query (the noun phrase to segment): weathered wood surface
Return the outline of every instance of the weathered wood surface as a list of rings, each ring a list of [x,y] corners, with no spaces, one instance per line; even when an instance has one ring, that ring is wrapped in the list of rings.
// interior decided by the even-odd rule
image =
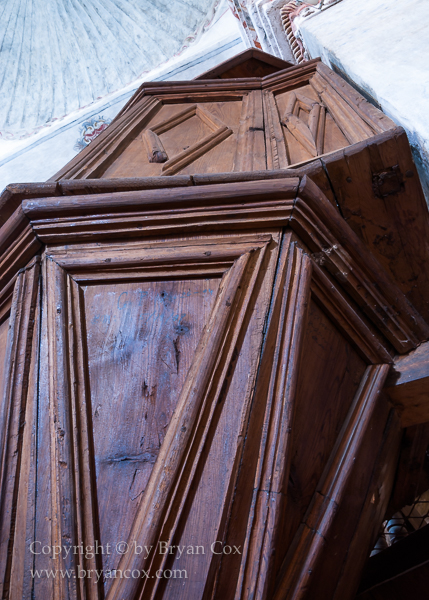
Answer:
[[[359,581],[347,581],[347,571],[359,572],[356,556],[347,552],[357,535],[357,549],[363,551],[360,557],[360,567],[362,568],[373,541],[374,531],[366,527],[360,527],[360,519],[366,520],[366,512],[361,510],[366,506],[369,511],[375,484],[379,485],[382,477],[376,482],[371,482],[372,473],[363,466],[381,449],[389,414],[389,404],[379,395],[389,369],[388,365],[368,367],[348,414],[309,507],[281,568],[274,599],[295,598],[345,599],[353,598]],[[396,463],[398,440],[397,436],[391,440],[391,469]],[[383,499],[381,514],[388,501],[389,490]]]

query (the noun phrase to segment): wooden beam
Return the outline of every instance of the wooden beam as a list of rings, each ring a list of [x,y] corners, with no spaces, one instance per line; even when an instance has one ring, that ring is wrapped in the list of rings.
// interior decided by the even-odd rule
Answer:
[[[396,408],[400,416],[403,427],[407,427],[423,423],[429,422],[429,342],[425,342],[417,348],[406,355],[402,356],[398,356],[395,360],[391,374],[386,385],[386,390],[389,396]]]

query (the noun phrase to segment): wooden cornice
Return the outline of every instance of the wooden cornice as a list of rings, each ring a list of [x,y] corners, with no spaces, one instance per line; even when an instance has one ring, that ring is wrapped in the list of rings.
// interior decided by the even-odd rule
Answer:
[[[158,187],[165,179],[122,182],[123,191],[108,192],[109,185],[114,186],[116,182],[94,182],[94,188],[86,181],[62,188],[63,196],[55,195],[24,199],[0,230],[0,248],[7,248],[2,259],[0,289],[7,290],[11,280],[45,244],[61,244],[99,242],[115,239],[139,239],[182,235],[207,232],[255,230],[268,227],[289,227],[300,237],[310,250],[313,261],[320,266],[350,295],[359,307],[399,353],[407,352],[429,338],[429,327],[388,276],[376,260],[326,197],[307,176],[241,181],[218,184],[206,184],[203,178],[169,178],[169,184],[176,183],[175,187]],[[79,194],[80,189],[95,193]],[[56,187],[51,194],[60,193]],[[142,189],[129,189],[140,185]]]
[[[231,79],[204,79],[200,78],[188,81],[172,82],[144,82],[111,123],[114,123],[133,108],[143,97],[149,95],[163,97],[167,93],[176,95],[181,94],[187,95],[192,94],[213,92],[219,94],[231,93],[231,100],[234,94],[240,97],[249,90],[262,89],[272,89],[273,87],[284,90],[292,83],[292,88],[308,83],[309,79],[317,71],[317,65],[322,63],[320,58],[316,58],[300,65],[295,65],[264,77],[258,77]]]

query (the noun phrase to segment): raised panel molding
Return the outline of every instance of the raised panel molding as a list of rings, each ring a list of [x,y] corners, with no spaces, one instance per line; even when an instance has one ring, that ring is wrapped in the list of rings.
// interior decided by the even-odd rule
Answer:
[[[2,597],[17,599],[25,597],[31,587],[30,569],[32,565],[26,549],[28,539],[34,538],[35,494],[35,435],[37,400],[37,368],[39,348],[40,302],[39,274],[40,270],[40,259],[35,259],[29,266],[18,274],[15,282],[10,315],[3,377],[4,381],[1,403],[0,440],[1,464],[0,481],[1,485],[0,518],[1,543],[0,548],[0,588]]]

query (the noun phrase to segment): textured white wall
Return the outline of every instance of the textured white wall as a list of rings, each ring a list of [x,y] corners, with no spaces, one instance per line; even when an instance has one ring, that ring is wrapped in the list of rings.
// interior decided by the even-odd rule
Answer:
[[[180,50],[188,36],[197,34],[205,19],[210,18],[215,0],[64,0],[9,0],[0,3],[0,131],[5,137],[27,132],[54,119],[61,117],[127,85],[148,71],[169,59]]]
[[[321,56],[324,62],[353,81],[357,87],[378,103],[386,114],[407,130],[426,195],[429,200],[429,0],[344,0],[331,8],[302,22],[300,28],[305,43],[312,57]]]
[[[189,80],[244,50],[245,46],[240,34],[239,23],[229,9],[226,1],[222,0],[210,25],[197,40],[181,53],[121,89],[108,95],[84,108],[78,110],[41,128],[38,132],[22,139],[2,139],[0,134],[0,193],[8,183],[42,181],[47,180],[72,159],[79,152],[78,143],[82,141],[82,130],[88,130],[87,123],[92,120],[101,123],[103,118],[107,123],[114,117],[143,81],[164,80]]]

